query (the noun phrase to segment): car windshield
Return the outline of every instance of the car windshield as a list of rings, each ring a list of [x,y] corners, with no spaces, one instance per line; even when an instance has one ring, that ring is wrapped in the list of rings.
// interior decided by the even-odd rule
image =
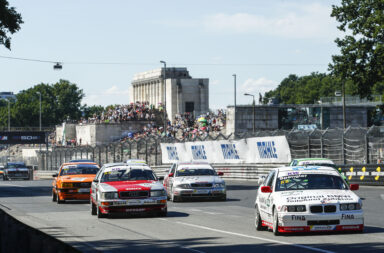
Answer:
[[[101,178],[100,182],[125,181],[144,180],[157,180],[156,176],[154,174],[151,170],[131,169],[123,169],[121,170],[116,170],[108,171],[104,172]]]
[[[9,164],[8,163],[7,168],[25,168],[26,167],[25,164]]]
[[[208,175],[206,176],[216,175],[216,173],[213,169],[209,168],[183,168],[176,171],[176,177],[189,176],[201,176]]]
[[[323,174],[298,174],[296,175],[292,175],[280,177],[277,179],[276,186],[276,191],[304,190],[325,189],[348,189],[346,185],[340,176],[331,175]]]
[[[89,174],[95,174],[98,172],[99,168],[98,166],[94,165],[71,165],[67,166],[64,166],[60,173],[60,176],[67,175],[72,175]]]

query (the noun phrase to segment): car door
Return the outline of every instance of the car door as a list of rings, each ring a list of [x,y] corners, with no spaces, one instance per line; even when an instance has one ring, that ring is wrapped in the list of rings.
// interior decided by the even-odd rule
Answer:
[[[268,221],[272,218],[270,217],[272,212],[271,207],[271,193],[264,193],[259,189],[258,193],[259,195],[258,197],[259,201],[258,205],[261,217],[264,220],[268,220]],[[273,169],[263,183],[260,187],[260,188],[263,186],[269,186],[272,188],[274,177],[276,172]]]
[[[94,179],[94,180],[97,179],[98,181],[98,182],[92,181],[91,186],[91,195],[92,199],[96,200],[97,187],[100,180],[102,173],[103,168],[101,168],[97,173]]]
[[[175,173],[176,165],[177,164],[173,164],[169,171],[167,175],[166,182],[166,188],[167,192],[169,192],[170,193],[173,181],[173,177],[174,175],[170,177],[169,175],[172,173],[174,174]]]

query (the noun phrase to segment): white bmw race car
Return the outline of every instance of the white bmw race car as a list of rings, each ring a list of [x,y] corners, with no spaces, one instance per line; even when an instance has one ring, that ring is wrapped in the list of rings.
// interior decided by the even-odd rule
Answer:
[[[273,169],[258,189],[255,204],[255,226],[257,230],[261,230],[265,228],[271,228],[275,235],[282,233],[297,232],[330,231],[353,231],[362,232],[364,227],[364,220],[361,200],[352,190],[358,190],[359,185],[355,184],[348,185],[341,176],[335,169],[329,167],[315,166],[304,167],[300,166],[294,167],[284,167]]]

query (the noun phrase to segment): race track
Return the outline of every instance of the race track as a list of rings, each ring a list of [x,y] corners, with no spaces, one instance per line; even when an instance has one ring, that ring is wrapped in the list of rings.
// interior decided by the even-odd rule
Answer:
[[[196,202],[176,203],[168,202],[168,217],[163,218],[141,217],[118,217],[107,219],[100,219],[90,214],[90,208],[88,203],[80,202],[70,202],[59,205],[51,201],[51,181],[0,181],[0,207],[21,221],[70,244],[84,252],[128,252],[145,252],[149,251],[164,252],[193,252],[197,253],[208,252],[326,252],[384,252],[384,187],[367,187],[361,186],[358,195],[363,198],[363,206],[365,213],[365,230],[363,234],[346,233],[275,236],[271,232],[265,231],[258,232],[254,228],[254,211],[253,207],[257,188],[256,183],[243,181],[227,181],[228,197],[227,202]]]

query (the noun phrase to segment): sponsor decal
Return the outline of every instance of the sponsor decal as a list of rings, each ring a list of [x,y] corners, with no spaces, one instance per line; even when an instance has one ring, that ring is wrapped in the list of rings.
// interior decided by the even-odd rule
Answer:
[[[341,219],[346,220],[354,219],[354,215],[352,214],[345,214],[343,213],[341,217]]]
[[[192,155],[194,160],[207,160],[206,152],[204,146],[205,145],[192,145],[191,147]]]
[[[299,196],[287,197],[287,202],[298,202],[317,201],[321,201],[323,200],[328,202],[331,201],[353,201],[353,198],[349,195],[345,195],[339,194],[341,195],[333,194],[328,194],[326,195],[321,195],[311,196],[313,195],[307,196]]]
[[[235,144],[221,144],[222,154],[223,152],[224,159],[240,159],[240,158],[237,152]]]
[[[306,220],[305,216],[301,215],[292,215],[291,218],[292,220],[299,221],[305,221]]]
[[[177,149],[176,147],[168,146],[165,148],[167,149],[168,159],[171,160],[179,160],[179,158],[178,154]]]
[[[276,152],[275,143],[274,141],[264,141],[262,142],[257,142],[258,151],[259,151],[260,158],[264,159],[275,158],[276,158],[277,160],[278,156]]]
[[[336,228],[336,225],[312,225],[311,227],[310,225],[310,230],[313,231],[318,231],[333,230]]]

